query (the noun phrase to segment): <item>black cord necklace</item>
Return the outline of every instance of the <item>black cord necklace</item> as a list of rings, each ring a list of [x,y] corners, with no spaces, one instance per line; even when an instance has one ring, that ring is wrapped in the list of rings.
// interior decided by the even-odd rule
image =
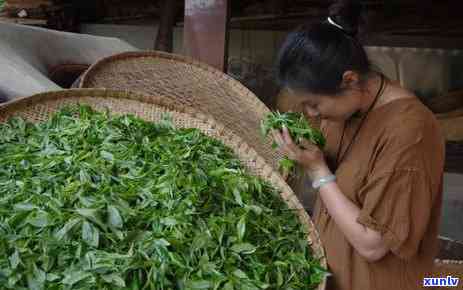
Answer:
[[[380,87],[377,93],[373,102],[367,110],[360,122],[360,123],[351,140],[346,150],[345,150],[343,155],[340,154],[342,149],[345,133],[347,125],[347,120],[344,124],[344,125],[339,146],[338,145],[338,150],[336,158],[336,163],[338,167],[344,159],[350,150],[359,132],[362,127],[364,122],[368,115],[376,104],[379,98],[384,92],[386,86],[385,82],[385,78],[382,73],[381,76],[381,82]]]

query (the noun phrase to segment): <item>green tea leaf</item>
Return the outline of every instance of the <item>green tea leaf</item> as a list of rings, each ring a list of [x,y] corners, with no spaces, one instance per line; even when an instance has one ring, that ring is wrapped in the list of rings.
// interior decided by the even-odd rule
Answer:
[[[113,206],[108,206],[108,222],[112,227],[117,228],[119,229],[123,227],[123,221],[121,216],[117,208]]]
[[[236,188],[233,188],[232,192],[233,192],[234,197],[235,201],[238,205],[242,206],[244,205],[242,199],[240,191]]]
[[[237,232],[238,240],[241,241],[243,240],[245,234],[246,228],[246,216],[242,216],[237,224]]]
[[[54,237],[59,241],[63,239],[68,233],[69,232],[78,224],[81,220],[77,218],[69,220],[61,229],[59,229],[54,235]]]
[[[190,289],[209,289],[213,287],[213,283],[209,281],[205,280],[200,280],[198,281],[194,281],[190,283]]]
[[[302,145],[302,140],[306,140],[318,146],[323,149],[326,144],[326,140],[322,133],[319,129],[313,127],[305,117],[303,114],[291,112],[284,113],[276,112],[272,112],[266,116],[264,120],[261,123],[261,130],[265,138],[269,135],[271,130],[282,130],[284,126],[287,128],[289,133],[293,140],[298,145]],[[280,169],[285,173],[289,173],[294,172],[295,162],[285,158],[280,161]],[[271,146],[275,150],[278,146],[274,141]]]
[[[102,275],[101,278],[106,282],[115,286],[120,287],[126,287],[126,286],[125,282],[120,275],[113,273],[106,275]]]
[[[14,209],[17,211],[31,211],[35,209],[39,209],[38,207],[30,203],[19,203],[14,205]]]
[[[32,273],[29,272],[27,276],[28,288],[32,290],[40,290],[44,289],[45,285],[46,277],[46,273],[40,269],[34,264],[32,268],[33,268]]]
[[[112,153],[102,150],[100,153],[101,157],[106,160],[111,162],[114,161],[114,157]]]
[[[177,224],[177,220],[174,218],[170,217],[166,217],[166,218],[161,219],[161,223],[166,226],[175,226]]]
[[[227,282],[223,287],[223,290],[234,290],[234,287],[232,282],[231,281]]]
[[[16,249],[15,251],[9,258],[10,263],[11,267],[13,270],[16,269],[20,262],[20,258],[18,250]]]
[[[277,286],[280,287],[283,285],[284,281],[283,275],[281,270],[278,266],[277,268]]]
[[[61,277],[58,275],[52,273],[48,273],[46,276],[47,281],[53,282],[59,280]]]
[[[251,254],[255,252],[256,251],[256,247],[254,245],[247,243],[240,243],[232,246],[231,249],[234,252],[244,254]]]
[[[98,210],[95,209],[79,208],[75,210],[78,214],[101,227],[102,229],[106,230],[107,228],[107,226],[103,223],[99,214]]]
[[[82,239],[90,246],[94,247],[98,247],[99,241],[99,232],[97,228],[96,228],[88,222],[87,221],[83,221],[82,226]]]
[[[61,282],[63,284],[71,286],[79,282],[92,276],[91,274],[83,271],[73,271],[69,273],[68,273]]]
[[[0,124],[0,241],[0,288],[13,289],[88,290],[127,289],[189,289],[234,290],[283,289],[292,290],[315,289],[328,273],[313,256],[307,240],[308,230],[282,199],[279,191],[268,182],[250,173],[233,151],[218,140],[211,138],[194,128],[176,128],[172,122],[166,119],[159,123],[147,122],[132,115],[112,115],[108,110],[100,113],[88,106],[72,105],[57,112],[46,121],[33,124],[18,118]],[[295,141],[311,138],[322,145],[323,136],[302,124],[303,119],[276,113],[274,122],[263,131],[268,133],[272,127],[288,123]]]
[[[239,269],[236,269],[233,273],[233,275],[237,277],[237,278],[244,279],[248,279],[248,275],[247,277],[246,273]]]
[[[41,211],[31,213],[27,219],[27,222],[31,225],[40,228],[46,227],[49,223],[49,215],[47,212]]]

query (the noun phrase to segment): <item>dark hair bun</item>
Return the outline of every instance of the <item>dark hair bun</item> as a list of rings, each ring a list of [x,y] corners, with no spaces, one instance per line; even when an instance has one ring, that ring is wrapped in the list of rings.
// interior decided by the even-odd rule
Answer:
[[[330,6],[329,11],[329,15],[332,20],[342,27],[344,31],[348,34],[352,36],[356,36],[357,35],[360,22],[360,18],[362,10],[362,6],[359,0],[335,0],[335,2]]]

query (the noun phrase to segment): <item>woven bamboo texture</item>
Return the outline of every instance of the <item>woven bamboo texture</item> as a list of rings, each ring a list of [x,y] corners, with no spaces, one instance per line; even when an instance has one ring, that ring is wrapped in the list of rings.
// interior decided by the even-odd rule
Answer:
[[[175,127],[184,128],[197,128],[205,134],[222,141],[226,145],[230,147],[250,172],[268,181],[281,192],[282,199],[288,204],[289,208],[293,209],[308,232],[307,240],[315,256],[320,259],[322,266],[326,267],[326,261],[323,248],[318,234],[310,218],[291,189],[277,172],[252,148],[243,140],[225,126],[217,122],[208,115],[191,111],[187,112],[175,111],[172,106],[172,102],[166,101],[161,97],[147,96],[125,91],[121,91],[94,89],[73,89],[67,90],[43,93],[28,97],[22,98],[0,105],[0,122],[5,122],[10,118],[16,116],[32,122],[39,122],[47,120],[54,112],[65,106],[72,104],[86,104],[97,110],[104,110],[109,109],[114,115],[132,114],[145,120],[155,122],[160,120],[165,113],[170,113]],[[326,280],[318,286],[317,290],[323,290],[326,286]]]
[[[260,123],[264,116],[270,111],[256,96],[235,79],[208,65],[193,60],[183,56],[154,51],[152,52],[129,52],[107,57],[92,65],[82,77],[79,87],[84,88],[101,88],[127,90],[150,95],[163,95],[179,105],[193,108],[210,115],[242,138],[258,152],[274,169],[278,169],[278,162],[282,155],[271,148],[271,141],[260,136]]]
[[[458,108],[444,114],[437,114],[436,116],[438,120],[447,141],[463,141],[463,107]]]
[[[436,259],[435,264],[435,268],[433,272],[433,276],[436,277],[446,277],[450,275],[457,278],[461,278],[457,288],[455,289],[463,289],[463,281],[462,283],[463,275],[463,260],[442,260]]]

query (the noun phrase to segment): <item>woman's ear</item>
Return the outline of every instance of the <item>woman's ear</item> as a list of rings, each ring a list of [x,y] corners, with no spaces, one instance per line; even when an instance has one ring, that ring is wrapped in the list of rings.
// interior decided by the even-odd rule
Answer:
[[[353,71],[349,70],[345,72],[344,72],[342,81],[341,86],[341,88],[348,89],[353,89],[358,88],[359,84],[360,78],[359,74]]]

